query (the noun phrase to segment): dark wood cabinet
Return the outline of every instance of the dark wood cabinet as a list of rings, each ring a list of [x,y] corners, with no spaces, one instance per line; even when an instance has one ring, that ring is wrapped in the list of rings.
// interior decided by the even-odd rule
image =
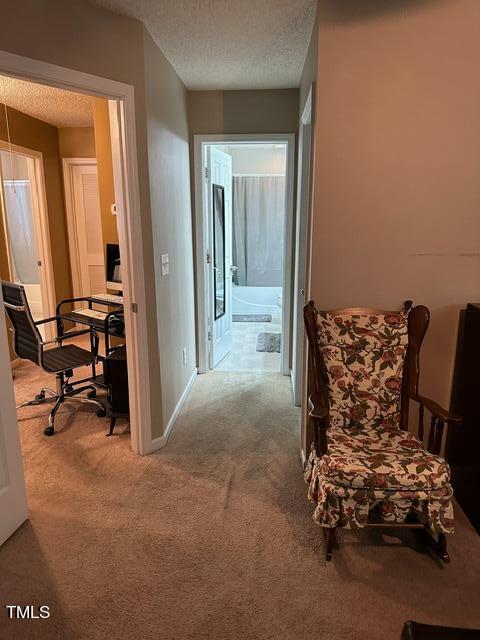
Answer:
[[[451,426],[448,431],[446,445],[446,456],[452,470],[452,480],[456,499],[479,534],[480,532],[480,501],[479,497],[480,487],[480,304],[468,304],[466,310],[461,312],[455,369],[452,392],[452,410],[462,416],[463,422],[461,426]]]

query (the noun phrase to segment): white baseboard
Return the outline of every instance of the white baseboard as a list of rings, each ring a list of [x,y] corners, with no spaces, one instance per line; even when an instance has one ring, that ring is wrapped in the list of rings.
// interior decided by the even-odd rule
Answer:
[[[198,374],[198,370],[195,368],[168,422],[163,435],[152,440],[148,449],[147,454],[152,453],[162,448],[167,444],[170,434],[183,407],[187,399]]]

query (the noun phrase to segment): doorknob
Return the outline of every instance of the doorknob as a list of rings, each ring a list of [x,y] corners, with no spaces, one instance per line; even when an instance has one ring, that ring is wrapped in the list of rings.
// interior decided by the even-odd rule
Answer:
[[[237,271],[238,270],[237,266],[233,265],[231,265],[230,268],[230,272],[233,273]]]
[[[300,289],[300,293],[303,297],[305,295],[305,291],[304,288],[302,288]]]

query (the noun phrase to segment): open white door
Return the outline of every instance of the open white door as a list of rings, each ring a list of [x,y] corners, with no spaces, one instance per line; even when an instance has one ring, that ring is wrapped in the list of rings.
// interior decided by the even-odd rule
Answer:
[[[0,287],[0,308],[1,312],[0,327],[0,545],[4,543],[27,518],[27,506],[23,466],[21,455],[17,421],[11,379],[12,374],[10,363],[2,293]]]
[[[208,215],[210,270],[210,299],[209,304],[210,346],[210,368],[214,368],[231,350],[232,342],[232,274],[235,267],[232,264],[232,160],[231,156],[210,145],[207,149],[207,175]]]

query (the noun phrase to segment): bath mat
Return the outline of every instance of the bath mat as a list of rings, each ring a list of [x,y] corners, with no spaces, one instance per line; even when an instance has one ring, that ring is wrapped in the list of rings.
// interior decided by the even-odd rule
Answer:
[[[273,317],[269,314],[260,315],[258,314],[233,314],[232,319],[233,322],[271,322]]]
[[[256,349],[257,353],[258,352],[280,353],[281,349],[281,333],[270,333],[262,332],[258,334]]]

